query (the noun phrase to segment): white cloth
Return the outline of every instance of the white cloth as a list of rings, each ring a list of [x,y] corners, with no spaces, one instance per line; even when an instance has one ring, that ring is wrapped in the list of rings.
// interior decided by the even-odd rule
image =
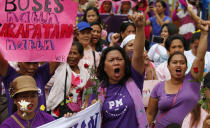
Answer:
[[[201,111],[200,120],[197,126],[198,127],[192,126],[194,127],[190,127],[191,113],[188,114],[183,121],[182,126],[181,128],[199,128],[203,128],[203,123],[206,118],[208,114],[205,110],[201,108]]]
[[[122,48],[123,48],[127,45],[128,41],[129,43],[130,41],[135,39],[135,34],[131,34],[127,36],[126,36],[122,42],[120,46]]]
[[[152,60],[154,63],[155,67],[156,67],[160,64],[168,60],[168,56],[166,48],[161,45],[157,44],[154,44],[149,50],[148,55],[151,61]]]
[[[192,66],[193,62],[196,57],[196,56],[193,55],[191,50],[185,52],[185,55],[187,59],[188,64],[187,62],[188,68],[188,69],[186,73],[188,73],[190,70]],[[210,52],[206,52],[205,59],[204,73],[205,72],[210,72]]]
[[[63,101],[64,95],[64,91],[65,81],[66,71],[68,72],[66,88],[66,92],[67,94],[71,86],[72,71],[68,63],[61,63],[57,69],[56,70],[54,76],[54,80],[53,85],[51,89],[48,97],[46,101],[47,109],[47,111],[52,110],[53,110]],[[81,88],[85,86],[89,78],[89,74],[87,70],[82,67],[78,67],[80,68],[80,78],[82,83],[79,85],[78,86],[82,87]]]

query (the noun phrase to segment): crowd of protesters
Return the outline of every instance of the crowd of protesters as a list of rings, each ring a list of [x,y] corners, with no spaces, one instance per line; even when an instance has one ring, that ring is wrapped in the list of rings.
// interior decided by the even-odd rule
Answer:
[[[210,128],[210,53],[207,48],[210,43],[210,0],[194,1],[189,1],[181,0],[174,2],[174,5],[169,5],[166,1],[160,0],[151,1],[143,0],[79,0],[78,13],[82,14],[82,21],[76,24],[74,28],[74,39],[66,61],[65,63],[53,62],[8,62],[0,52],[0,128],[10,128],[37,127],[64,116],[67,118],[73,114],[83,110],[98,100],[101,105],[102,121],[101,128]],[[109,41],[107,29],[102,21],[100,15],[107,14],[112,16],[119,15],[127,16],[128,21],[123,21],[119,28],[118,32],[112,34]],[[148,86],[147,81],[158,81],[158,84],[153,85],[147,105],[144,104],[144,87]],[[92,89],[96,84],[98,80],[100,84],[97,88],[98,95],[88,93],[87,89]],[[121,105],[114,105],[109,102],[120,101]],[[22,108],[25,104],[27,108]],[[44,108],[44,112],[39,110]]]

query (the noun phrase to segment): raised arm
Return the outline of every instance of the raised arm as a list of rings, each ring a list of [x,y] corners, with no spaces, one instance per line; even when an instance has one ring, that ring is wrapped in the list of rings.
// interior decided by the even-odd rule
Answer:
[[[197,50],[197,54],[195,59],[192,65],[191,70],[192,71],[190,71],[192,75],[195,80],[200,81],[201,77],[203,74],[204,70],[204,66],[205,60],[204,60],[207,49],[207,45],[208,29],[208,25],[206,24],[201,24],[200,27],[201,31],[201,35],[198,48]]]
[[[50,62],[49,65],[50,71],[50,75],[53,75],[55,71],[59,65],[61,63],[57,62]]]
[[[0,75],[3,77],[5,77],[7,73],[8,69],[8,61],[5,59],[4,58],[2,54],[1,53],[0,51]]]
[[[134,42],[134,49],[133,56],[131,61],[132,65],[136,71],[137,71],[141,74],[143,74],[144,70],[144,52],[145,40],[145,36],[144,27],[145,21],[144,14],[142,13],[135,13],[131,16],[128,17],[132,20],[136,27],[136,34]]]
[[[155,7],[152,8],[154,9],[152,9],[155,15],[157,22],[158,23],[159,23],[161,27],[163,24],[170,23],[170,20],[163,21],[160,17],[158,13],[157,12]]]

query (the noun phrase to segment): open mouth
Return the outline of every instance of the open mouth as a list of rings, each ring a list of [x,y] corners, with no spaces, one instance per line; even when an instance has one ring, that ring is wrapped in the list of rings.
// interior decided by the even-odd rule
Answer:
[[[181,73],[181,69],[176,69],[177,74],[178,73]]]
[[[114,69],[115,78],[116,77],[120,77],[120,70],[121,69],[118,68]]]

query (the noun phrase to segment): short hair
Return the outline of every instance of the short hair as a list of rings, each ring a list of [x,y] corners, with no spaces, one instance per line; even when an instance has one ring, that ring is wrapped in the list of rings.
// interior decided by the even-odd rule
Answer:
[[[191,39],[190,42],[193,43],[194,43],[195,40],[200,40],[201,32],[197,32],[193,34]]]
[[[165,23],[161,28],[161,33],[164,27],[167,27],[169,35],[170,36],[177,34],[178,34],[178,28],[176,27],[177,26],[172,23]]]
[[[169,36],[166,40],[165,45],[165,49],[166,47],[167,51],[170,51],[170,47],[172,43],[172,41],[178,39],[179,41],[180,39],[184,47],[184,50],[186,48],[185,44],[185,40],[183,36],[176,34],[175,35]]]
[[[83,56],[84,52],[83,54],[84,51],[84,49],[82,45],[82,44],[77,41],[73,41],[72,46],[76,45],[75,46],[77,47],[79,54]]]
[[[172,56],[178,55],[182,55],[184,57],[186,64],[187,67],[187,59],[185,55],[183,53],[179,52],[175,52],[169,56],[168,60],[167,64],[168,63],[169,66],[171,59],[174,57]]]
[[[115,50],[119,51],[122,55],[124,59],[125,63],[125,67],[124,71],[125,75],[124,78],[121,79],[119,83],[123,85],[128,79],[131,75],[131,71],[130,67],[131,65],[130,60],[124,49],[118,46],[111,46],[113,47],[109,47],[105,49],[104,50],[102,53],[99,65],[97,69],[97,76],[102,83],[102,87],[106,87],[109,83],[109,79],[107,75],[104,70],[105,65],[105,61],[108,53],[111,51]]]
[[[98,20],[97,20],[100,24],[101,22],[101,20],[98,9],[96,7],[92,6],[88,7],[84,12],[84,13],[82,21],[86,21],[87,23],[87,17],[86,19],[87,15],[87,12],[91,10],[95,11],[97,16],[98,16]]]

